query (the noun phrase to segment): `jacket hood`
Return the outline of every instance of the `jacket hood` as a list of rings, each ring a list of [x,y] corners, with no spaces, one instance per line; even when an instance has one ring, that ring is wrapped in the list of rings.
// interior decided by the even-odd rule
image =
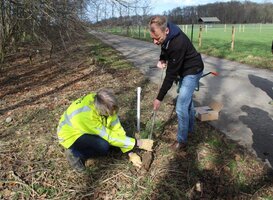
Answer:
[[[168,29],[169,27],[169,32],[163,44],[163,46],[166,46],[167,43],[175,37],[181,33],[181,29],[176,25],[170,22],[168,22],[167,25]]]

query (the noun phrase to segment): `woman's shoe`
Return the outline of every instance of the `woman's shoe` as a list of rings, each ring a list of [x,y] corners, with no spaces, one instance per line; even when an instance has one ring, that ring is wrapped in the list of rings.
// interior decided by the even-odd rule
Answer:
[[[84,166],[85,160],[81,158],[74,155],[71,149],[67,149],[65,152],[65,154],[70,166],[78,172],[82,172],[85,171],[85,164]]]

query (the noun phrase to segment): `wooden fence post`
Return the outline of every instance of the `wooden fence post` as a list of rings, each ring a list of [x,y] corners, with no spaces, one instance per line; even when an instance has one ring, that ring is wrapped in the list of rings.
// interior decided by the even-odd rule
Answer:
[[[200,24],[199,33],[199,38],[198,36],[199,42],[199,49],[202,45],[202,27]]]
[[[185,25],[186,27],[185,33],[187,34],[188,26],[189,25]]]
[[[234,46],[235,32],[235,28],[236,27],[232,26],[232,37],[231,50],[232,52],[234,50]]]
[[[224,32],[226,32],[226,23],[224,26]]]

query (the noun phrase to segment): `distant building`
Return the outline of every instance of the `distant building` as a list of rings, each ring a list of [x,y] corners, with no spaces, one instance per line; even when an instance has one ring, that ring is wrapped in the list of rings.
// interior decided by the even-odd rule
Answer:
[[[213,24],[218,23],[221,21],[216,17],[200,17],[198,20],[199,23],[208,24]]]

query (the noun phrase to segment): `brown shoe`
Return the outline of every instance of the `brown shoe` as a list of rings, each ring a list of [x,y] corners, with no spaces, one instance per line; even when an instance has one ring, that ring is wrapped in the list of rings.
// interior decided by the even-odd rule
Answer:
[[[175,142],[171,145],[171,149],[174,151],[180,151],[183,150],[181,151],[186,150],[187,144],[185,143],[180,143],[176,141],[177,142]]]

